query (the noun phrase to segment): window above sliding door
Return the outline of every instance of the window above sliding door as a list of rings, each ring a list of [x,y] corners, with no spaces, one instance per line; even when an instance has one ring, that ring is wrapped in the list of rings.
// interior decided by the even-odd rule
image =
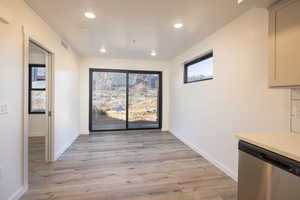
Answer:
[[[100,131],[123,130],[150,129],[161,129],[161,113],[162,91],[161,87],[162,83],[162,73],[154,71],[138,71],[120,70],[98,69],[90,69],[90,87],[89,116],[90,118],[89,123],[90,131]]]

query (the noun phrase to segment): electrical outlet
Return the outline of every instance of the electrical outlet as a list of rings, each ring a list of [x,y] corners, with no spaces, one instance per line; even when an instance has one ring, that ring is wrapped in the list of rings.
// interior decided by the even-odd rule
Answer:
[[[292,100],[300,100],[300,89],[292,89]]]
[[[8,113],[8,108],[7,104],[1,104],[0,107],[0,115],[3,114],[1,115],[6,114]]]
[[[292,113],[291,113],[293,118],[295,118],[300,119],[300,101],[298,100],[293,100],[292,103]]]

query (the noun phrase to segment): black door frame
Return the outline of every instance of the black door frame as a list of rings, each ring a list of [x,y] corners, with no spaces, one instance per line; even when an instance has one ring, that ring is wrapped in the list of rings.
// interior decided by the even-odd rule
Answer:
[[[162,71],[153,71],[135,70],[131,70],[111,69],[91,68],[89,70],[89,131],[92,132],[100,132],[117,131],[138,130],[160,129],[162,128],[162,101],[163,103],[162,94],[162,84],[163,80]],[[93,79],[93,72],[117,72],[126,73],[126,129],[122,129],[104,130],[93,130],[92,125],[92,101],[93,101],[92,97],[93,93],[92,89]],[[128,128],[128,107],[129,79],[129,75],[130,73],[135,74],[157,74],[159,75],[159,79],[158,106],[158,117],[159,127],[157,128]]]

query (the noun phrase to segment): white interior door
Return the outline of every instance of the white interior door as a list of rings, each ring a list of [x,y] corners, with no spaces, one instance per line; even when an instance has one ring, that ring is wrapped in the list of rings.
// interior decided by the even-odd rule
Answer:
[[[53,57],[51,53],[34,40],[29,38],[25,39],[25,43],[29,42],[28,48],[26,46],[25,49],[28,49],[28,57],[29,83],[28,87],[29,91],[28,105],[30,118],[30,137],[44,137],[45,159],[46,163],[47,162],[53,161],[53,152],[52,115],[52,78],[52,65],[52,59]]]
[[[29,64],[29,96],[28,103],[29,101],[30,127],[30,136],[33,137],[44,137],[45,160],[46,162],[53,161],[53,153],[52,114],[52,77],[52,54],[35,41],[30,40],[29,43],[28,66]]]
[[[53,54],[49,52],[46,52],[46,58],[47,78],[47,90],[46,88],[47,94],[47,110],[46,112],[48,124],[48,133],[46,139],[46,160],[52,162],[50,161],[54,161],[54,147],[53,120]]]

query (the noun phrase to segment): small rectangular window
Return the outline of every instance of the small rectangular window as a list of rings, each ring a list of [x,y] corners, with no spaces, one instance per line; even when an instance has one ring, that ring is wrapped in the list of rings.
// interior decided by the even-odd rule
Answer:
[[[29,66],[29,113],[32,114],[45,114],[46,110],[46,69],[45,65],[41,65],[31,64]]]
[[[184,67],[184,83],[190,83],[200,81],[208,80],[213,79],[213,52],[212,52],[185,64]]]

